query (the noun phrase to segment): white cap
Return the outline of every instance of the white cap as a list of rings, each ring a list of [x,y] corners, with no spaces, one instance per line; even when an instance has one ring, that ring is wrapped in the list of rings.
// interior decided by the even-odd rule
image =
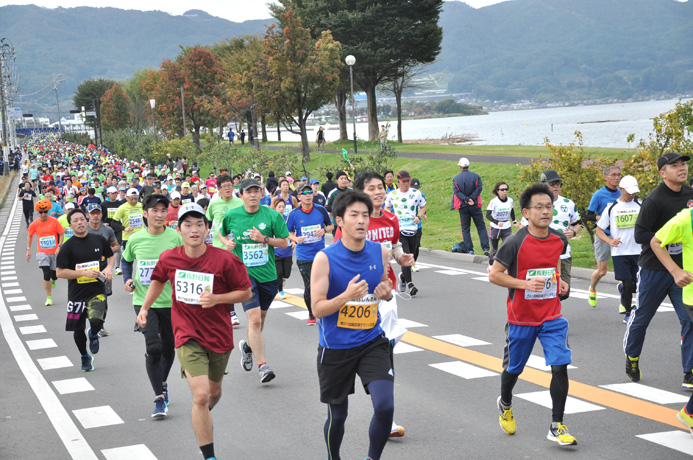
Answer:
[[[179,208],[178,215],[178,224],[182,221],[187,214],[192,212],[200,214],[205,217],[204,209],[198,204],[193,202],[190,202],[183,205]]]
[[[285,176],[291,176],[291,172],[290,171],[286,171]]]
[[[463,167],[469,167],[470,163],[468,159],[463,157],[458,161],[458,166]]]
[[[625,189],[628,194],[634,194],[640,192],[636,178],[630,175],[625,175],[627,176],[622,177],[619,183],[619,187]]]
[[[181,194],[179,192],[175,191],[174,191],[170,193],[170,199],[172,200],[177,199],[175,198],[181,199]]]
[[[73,202],[70,202],[66,203],[64,208],[67,210],[73,209],[75,208],[75,204]]]
[[[139,193],[137,189],[135,188],[131,188],[127,190],[126,195],[127,197],[134,196],[139,196]]]
[[[117,193],[118,191],[116,187],[112,186],[111,186],[107,188],[107,193]]]

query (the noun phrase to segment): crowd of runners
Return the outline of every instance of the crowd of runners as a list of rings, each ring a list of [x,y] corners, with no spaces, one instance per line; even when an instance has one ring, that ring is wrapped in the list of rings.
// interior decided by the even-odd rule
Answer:
[[[59,279],[68,279],[66,330],[73,332],[83,372],[91,372],[104,335],[109,296],[120,287],[132,295],[133,312],[145,343],[145,367],[154,395],[153,418],[166,417],[170,398],[167,382],[176,355],[193,396],[192,425],[204,459],[215,459],[211,411],[221,397],[221,384],[234,343],[233,329],[247,322],[247,339],[238,341],[241,367],[249,373],[256,367],[262,385],[276,379],[262,333],[272,301],[285,298],[284,283],[291,274],[294,256],[304,285],[303,299],[308,312],[307,326],[319,326],[318,375],[321,401],[328,406],[324,432],[329,459],[339,459],[350,394],[354,393],[356,374],[372,400],[374,412],[369,431],[368,459],[379,459],[389,437],[404,437],[404,429],[394,422],[394,347],[406,331],[398,322],[396,296],[413,297],[419,292],[412,279],[426,216],[426,200],[419,183],[408,171],[379,173],[339,171],[321,184],[320,178],[293,178],[289,170],[279,177],[267,170],[232,176],[224,171],[202,175],[198,164],[171,160],[154,165],[144,161],[128,161],[105,149],[76,145],[51,137],[31,140],[23,146],[22,179],[17,191],[27,228],[27,263],[35,253],[46,294],[45,306],[53,305],[52,291]],[[668,295],[681,321],[683,388],[693,391],[693,246],[692,227],[693,189],[687,185],[689,158],[671,152],[658,160],[662,182],[646,200],[638,199],[638,181],[613,165],[604,169],[605,186],[595,193],[586,216],[581,218],[573,201],[561,195],[563,182],[555,170],[544,171],[540,182],[522,192],[516,209],[507,182],[497,182],[485,214],[491,229],[487,234],[481,210],[482,181],[464,157],[459,161],[460,173],[453,181],[453,209],[459,209],[463,239],[452,251],[473,253],[469,228],[473,218],[485,253],[489,256],[489,281],[508,289],[504,368],[497,405],[500,426],[508,435],[517,432],[511,394],[537,339],[541,341],[547,365],[551,366],[552,419],[547,437],[562,446],[578,445],[563,421],[569,383],[567,368],[572,361],[567,342],[568,324],[561,314],[561,301],[569,297],[572,261],[569,243],[589,221],[597,225],[594,252],[598,267],[591,279],[589,305],[597,306],[597,286],[612,257],[627,325],[624,341],[627,377],[636,382],[641,379],[640,360],[646,329],[660,303]],[[693,432],[693,396],[677,417]]]

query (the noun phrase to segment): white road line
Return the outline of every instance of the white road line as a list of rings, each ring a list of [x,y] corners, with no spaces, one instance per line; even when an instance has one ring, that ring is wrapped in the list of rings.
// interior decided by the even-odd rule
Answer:
[[[309,315],[307,310],[300,310],[302,311],[290,312],[284,313],[287,315],[295,318],[301,320],[305,321],[308,319]]]
[[[18,315],[14,316],[14,318],[15,322],[19,322],[28,321],[38,320],[38,316],[35,314],[26,314],[22,315]]]
[[[82,377],[78,378],[53,381],[53,385],[60,394],[69,394],[81,392],[91,391],[95,390],[93,386],[88,382],[86,378]]]
[[[101,450],[106,459],[107,460],[130,460],[134,459],[141,460],[157,460],[153,453],[143,444],[139,444],[137,445],[127,446]]]
[[[606,408],[568,396],[565,408],[565,414],[573,414],[600,410],[604,410]],[[550,409],[552,408],[552,401],[549,390],[536,392],[519,394],[514,395],[514,396],[534,403]]]
[[[490,282],[488,276],[488,275],[484,276],[474,277],[472,279],[474,280],[486,282]]]
[[[2,279],[8,281],[13,280],[17,280],[17,276],[3,276]]]
[[[428,327],[427,325],[414,321],[405,319],[403,318],[399,318],[398,321],[399,325],[405,328],[406,329],[418,327]]]
[[[11,275],[16,275],[16,271],[14,270],[7,270],[5,271],[0,271],[0,276]]]
[[[672,431],[639,435],[635,435],[637,437],[678,451],[693,457],[693,438],[688,432],[676,430],[677,431]]]
[[[63,368],[72,367],[73,365],[67,356],[58,356],[54,357],[38,359],[37,361],[43,370],[49,370]]]
[[[14,287],[18,287],[19,285],[19,283],[17,282],[9,282],[5,283],[2,283],[2,288]]]
[[[31,310],[32,308],[30,305],[26,304],[22,305],[14,305],[9,307],[9,309],[13,312]]]
[[[282,301],[274,300],[270,306],[271,309],[280,309],[284,308],[295,307],[296,306]]]
[[[453,334],[449,335],[445,335],[435,336],[433,338],[440,340],[462,347],[467,347],[483,345],[490,345],[490,343],[477,339],[459,334]]]
[[[463,275],[466,274],[458,270],[436,270],[435,273],[454,276],[459,275]]]
[[[304,291],[304,289],[298,288],[291,288],[289,289],[288,289],[283,290],[287,293],[298,296],[303,295]]]
[[[495,372],[460,361],[453,361],[444,363],[428,364],[430,366],[457,376],[466,379],[482,378],[485,377],[495,376],[499,375]]]
[[[603,388],[655,403],[660,404],[686,403],[690,397],[637,383],[631,382],[630,383],[626,383],[606,385],[599,385]]]
[[[7,303],[18,302],[22,302],[27,301],[26,297],[22,296],[20,297],[9,297],[5,299]]]
[[[22,293],[22,289],[12,289],[10,290],[4,290],[4,294],[7,295],[23,294]]]
[[[2,260],[14,260],[14,256],[4,256],[3,255]]]
[[[393,351],[394,354],[403,354],[415,352],[423,351],[423,349],[403,342],[398,342]]]
[[[36,325],[34,326],[28,326],[20,327],[19,330],[22,335],[29,335],[34,334],[43,333],[47,332],[44,326],[42,325]]]
[[[114,425],[119,424],[123,424],[124,422],[109,405],[104,406],[93,407],[75,410],[72,411],[75,416],[80,422],[85,429]]]
[[[29,350],[36,350],[52,348],[56,348],[57,346],[53,339],[44,339],[32,340],[26,341],[26,345],[28,346]]]
[[[474,271],[466,269],[459,269],[459,268],[440,265],[427,263],[417,262],[417,266],[425,268],[434,268],[442,270],[446,270],[457,271],[463,273],[480,275],[484,275],[488,273]]]
[[[545,364],[545,359],[546,358],[534,355],[530,355],[530,356],[526,364],[529,367],[537,369],[542,371],[549,372],[551,371],[551,367]],[[567,369],[576,369],[577,367],[572,365],[568,365]]]

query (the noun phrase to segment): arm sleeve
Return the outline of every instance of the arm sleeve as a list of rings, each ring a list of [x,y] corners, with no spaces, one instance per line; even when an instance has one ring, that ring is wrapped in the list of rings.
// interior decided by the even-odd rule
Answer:
[[[514,208],[511,208],[511,212],[510,214],[511,220],[512,222],[516,222],[516,217],[515,213]]]
[[[126,261],[124,258],[121,261],[122,277],[124,284],[127,280],[131,279],[135,279],[133,277],[133,262]]]
[[[493,224],[498,224],[498,220],[492,217],[492,211],[491,209],[487,209],[486,215],[486,219],[490,222],[495,223]]]

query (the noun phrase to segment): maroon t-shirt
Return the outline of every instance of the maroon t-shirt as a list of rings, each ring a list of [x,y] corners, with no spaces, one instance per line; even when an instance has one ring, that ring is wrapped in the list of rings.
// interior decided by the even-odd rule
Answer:
[[[219,353],[225,353],[233,349],[233,331],[230,318],[231,304],[220,304],[204,309],[200,305],[179,300],[179,298],[190,298],[212,285],[211,293],[220,294],[249,289],[251,285],[245,265],[230,251],[208,245],[205,254],[197,258],[190,258],[185,254],[184,245],[163,252],[152,273],[151,279],[164,283],[169,280],[173,286],[172,301],[172,325],[175,338],[175,348],[179,347],[191,339],[195,340],[207,349]]]

